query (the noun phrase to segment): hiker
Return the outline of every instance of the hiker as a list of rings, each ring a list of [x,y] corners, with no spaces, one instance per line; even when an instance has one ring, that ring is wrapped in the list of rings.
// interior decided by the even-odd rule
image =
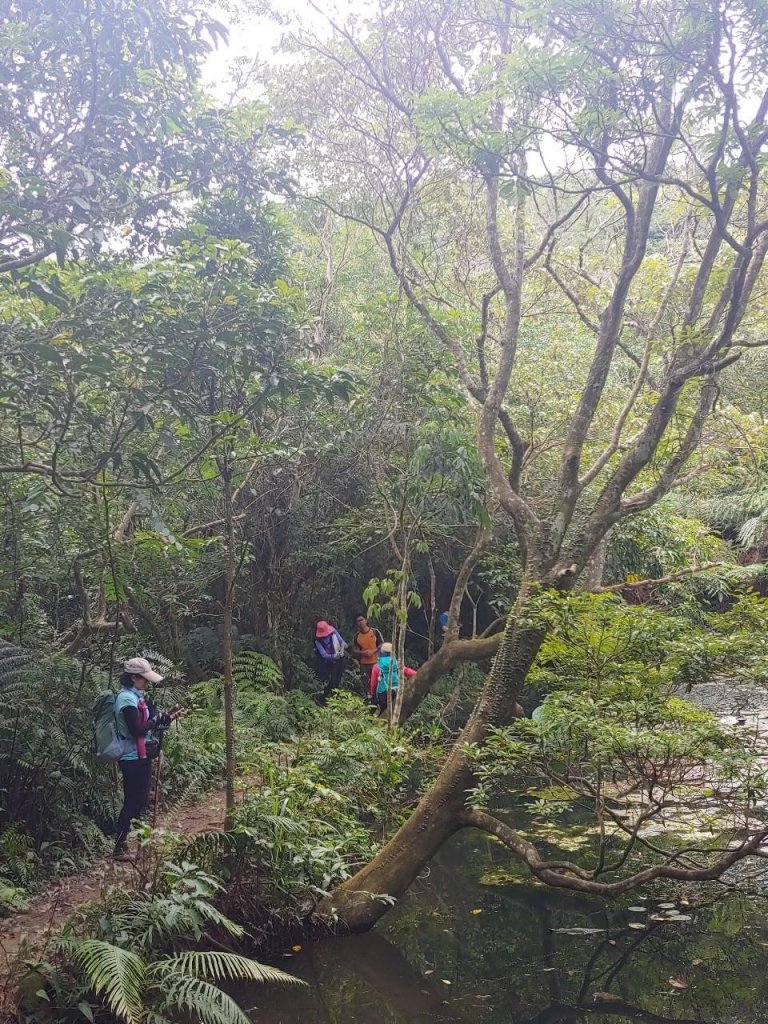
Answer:
[[[316,623],[314,644],[316,656],[316,672],[323,686],[319,702],[324,705],[331,693],[339,684],[343,674],[345,661],[346,643],[340,633],[331,624],[324,620],[320,620]]]
[[[363,695],[368,695],[370,689],[371,675],[377,661],[379,651],[384,641],[381,633],[376,627],[371,627],[366,616],[361,612],[356,617],[357,632],[354,637],[352,651],[353,656],[359,659],[359,664],[363,690]]]
[[[145,699],[144,692],[147,683],[159,683],[163,679],[144,658],[136,657],[126,661],[120,679],[121,689],[115,700],[115,723],[118,736],[125,741],[127,749],[118,760],[123,781],[124,801],[116,826],[115,860],[124,860],[128,857],[127,838],[133,820],[138,819],[146,812],[149,802],[152,773],[152,760],[159,753],[160,740],[152,735],[153,730],[162,731],[177,719],[187,714],[184,709],[176,707],[170,711],[156,714]]]
[[[442,612],[438,618],[438,633],[436,639],[435,649],[439,650],[444,644],[448,626],[449,618],[449,612]]]
[[[372,700],[378,708],[378,714],[381,715],[387,709],[389,693],[395,695],[399,685],[400,675],[400,670],[397,660],[393,654],[392,644],[387,642],[382,644],[377,662],[372,671],[369,692]],[[407,679],[416,675],[417,671],[404,665],[402,672]]]

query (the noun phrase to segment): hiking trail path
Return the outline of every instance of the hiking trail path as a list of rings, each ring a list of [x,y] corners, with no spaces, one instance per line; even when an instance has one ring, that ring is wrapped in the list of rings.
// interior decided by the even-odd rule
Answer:
[[[31,951],[39,952],[50,938],[81,905],[96,900],[105,887],[118,884],[135,887],[140,878],[131,862],[115,862],[110,855],[95,860],[86,873],[78,872],[52,879],[47,889],[32,898],[26,908],[0,920],[0,1002],[15,960],[25,943]],[[225,811],[225,790],[217,790],[209,793],[199,802],[176,807],[158,816],[157,827],[182,833],[189,837],[223,830]]]

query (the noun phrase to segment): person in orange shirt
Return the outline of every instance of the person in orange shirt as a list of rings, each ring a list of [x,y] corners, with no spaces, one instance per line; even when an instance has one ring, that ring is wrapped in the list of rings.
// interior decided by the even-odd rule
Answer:
[[[366,616],[361,613],[356,616],[357,631],[353,640],[352,655],[359,659],[361,677],[364,695],[368,696],[371,680],[371,674],[374,667],[377,663],[379,651],[384,641],[381,633],[378,629],[371,627]]]

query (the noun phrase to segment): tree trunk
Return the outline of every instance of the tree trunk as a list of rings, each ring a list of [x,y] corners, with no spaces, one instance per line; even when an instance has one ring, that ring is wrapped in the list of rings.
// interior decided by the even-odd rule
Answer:
[[[233,616],[236,570],[231,471],[228,458],[224,457],[222,470],[224,499],[225,538],[226,550],[225,590],[223,610],[223,693],[225,736],[225,782],[226,800],[225,829],[232,828],[235,806],[235,770],[233,651]]]
[[[585,590],[590,592],[597,591],[602,585],[607,555],[608,535],[606,534],[599,543],[590,559],[587,561],[583,586]]]
[[[427,620],[428,636],[427,661],[434,656],[435,650],[435,644],[437,620],[437,588],[436,575],[433,561],[431,555],[428,555],[427,561],[430,583],[429,616],[424,616]]]
[[[350,931],[363,931],[373,926],[391,905],[378,897],[400,898],[448,838],[464,826],[463,815],[468,790],[473,784],[473,765],[465,750],[466,745],[483,742],[490,729],[508,724],[518,712],[517,698],[543,639],[545,633],[518,626],[520,606],[509,620],[489,677],[473,714],[454,746],[438,777],[405,823],[373,860],[331,894],[320,910]]]

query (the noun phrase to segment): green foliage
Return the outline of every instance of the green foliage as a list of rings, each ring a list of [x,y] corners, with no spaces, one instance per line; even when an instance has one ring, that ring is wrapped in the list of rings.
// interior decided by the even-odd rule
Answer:
[[[140,956],[131,951],[100,940],[83,940],[75,949],[75,963],[96,995],[103,997],[108,1008],[119,1018],[130,1024],[138,1024],[143,1014],[143,994],[145,985],[146,965]]]
[[[205,928],[213,925],[236,937],[243,931],[216,908],[211,900],[221,888],[214,878],[190,863],[166,864],[151,891],[140,893],[113,893],[105,907],[94,907],[58,941],[59,957],[57,963],[48,967],[49,1000],[60,1009],[82,1008],[84,998],[96,995],[118,1020],[133,1024],[149,1020],[180,1020],[191,1014],[203,1024],[243,1024],[247,1019],[235,1001],[218,986],[222,982],[243,980],[262,983],[297,983],[295,979],[279,970],[231,952],[199,952],[186,950],[169,956],[168,952],[202,938]]]
[[[80,856],[99,849],[103,842],[92,822],[107,825],[114,813],[114,790],[108,773],[94,761],[91,711],[96,695],[105,688],[105,678],[98,673],[85,675],[78,665],[64,659],[41,660],[18,671],[3,686],[5,713],[0,721],[0,845],[5,854],[4,872],[24,885],[47,866],[73,867],[67,856]]]
[[[247,835],[269,889],[265,896],[277,912],[304,910],[335,884],[348,877],[354,865],[372,856],[382,840],[400,823],[407,802],[435,769],[434,752],[420,750],[403,734],[388,733],[355,696],[338,693],[318,712],[310,732],[299,738],[287,763],[276,757],[274,750],[264,749],[253,765],[260,782],[250,790],[238,817],[237,831]]]
[[[371,579],[363,592],[363,600],[366,604],[368,616],[376,620],[384,613],[394,621],[402,625],[407,621],[409,610],[413,608],[421,608],[422,600],[418,592],[408,588],[408,577],[403,571],[390,569],[384,577]]]
[[[485,673],[477,666],[465,665],[457,668],[437,681],[428,694],[408,721],[408,734],[427,743],[439,743],[448,738],[454,737],[470,716],[486,678]]]
[[[768,647],[763,639],[768,617],[768,603],[753,592],[746,592],[728,612],[698,614],[695,621],[682,614],[674,615],[649,605],[628,605],[614,594],[576,594],[564,599],[543,593],[533,603],[548,631],[529,677],[530,687],[541,692],[564,689],[620,696],[628,694],[638,685],[658,689],[688,688],[720,676],[763,678],[768,670]]]
[[[601,780],[612,761],[620,776],[636,770],[633,742],[651,764],[682,763],[700,746],[726,772],[734,751],[678,701],[678,691],[719,675],[768,678],[765,608],[740,590],[765,572],[738,564],[737,545],[761,548],[767,520],[762,475],[768,446],[760,390],[713,367],[691,322],[709,323],[713,338],[759,249],[740,237],[744,223],[764,223],[762,182],[746,188],[746,167],[762,175],[762,159],[733,156],[740,145],[763,137],[724,111],[711,53],[726,38],[741,57],[736,93],[766,70],[750,41],[761,12],[737,3],[744,32],[715,31],[721,10],[672,11],[670,48],[652,40],[657,11],[534,4],[501,21],[479,3],[448,5],[436,22],[431,4],[389,4],[376,28],[359,18],[321,54],[314,40],[270,102],[213,103],[200,87],[201,62],[226,33],[197,1],[15,2],[0,15],[0,506],[0,692],[0,851],[9,904],[47,869],[97,849],[114,813],[114,786],[91,758],[89,708],[122,658],[146,649],[189,674],[191,714],[168,735],[161,785],[165,801],[183,800],[220,780],[225,753],[221,705],[222,621],[233,649],[238,767],[259,781],[239,823],[273,891],[299,904],[327,890],[390,836],[435,766],[433,748],[467,721],[483,678],[466,667],[438,683],[408,730],[389,737],[348,698],[320,711],[311,702],[310,623],[325,615],[346,628],[362,601],[403,650],[423,646],[481,525],[495,532],[467,592],[483,620],[510,610],[521,584],[526,547],[549,563],[581,562],[589,519],[612,502],[605,582],[675,574],[709,561],[724,563],[633,594],[650,606],[629,608],[617,597],[533,593],[522,625],[548,633],[528,683],[545,700],[539,721],[505,737],[550,795],[563,792],[554,765]],[[168,891],[143,913],[142,958],[164,924],[198,935],[204,925]],[[659,138],[690,154],[684,183],[652,191],[643,184]],[[686,480],[680,444],[694,426],[701,381],[714,373],[722,393],[688,461],[702,474]],[[229,1013],[200,973],[175,992],[175,1011],[194,1017]],[[330,204],[294,202],[288,183],[295,122],[306,122],[301,174]],[[661,79],[680,97],[679,139],[651,124]],[[711,247],[711,182],[727,190],[725,221],[737,245]],[[609,364],[596,372],[593,325],[616,322]],[[670,421],[632,469],[630,456],[665,409]],[[526,538],[507,487],[519,488],[538,536]],[[572,509],[560,485],[571,457],[582,480]],[[741,319],[747,345],[766,303],[743,294],[756,311]],[[677,495],[647,510],[643,494],[674,483]],[[610,72],[593,56],[613,52],[617,37],[630,42]],[[571,156],[538,173],[555,139]],[[513,289],[498,268],[505,254],[520,273]],[[514,352],[513,379],[497,378],[501,358]],[[719,254],[695,287],[701,252]],[[603,483],[624,478],[626,493],[599,495]],[[383,214],[373,246],[361,225]],[[570,453],[574,425],[583,424],[583,448]],[[642,216],[625,216],[641,194],[649,204]],[[639,258],[622,273],[616,260],[631,249]],[[235,555],[235,579],[224,580],[225,554]],[[595,415],[584,419],[584,395],[598,399]],[[477,405],[500,416],[492,431]],[[366,127],[348,115],[364,104]],[[325,211],[342,204],[350,221]],[[605,166],[592,165],[610,140]],[[729,134],[713,144],[714,123]]]
[[[476,761],[478,785],[471,798],[475,804],[516,802],[546,821],[557,821],[564,811],[578,807],[594,814],[602,852],[593,851],[599,865],[609,849],[626,846],[626,857],[643,839],[647,828],[666,832],[670,843],[677,833],[703,833],[715,848],[740,836],[754,799],[760,800],[768,785],[753,736],[723,724],[682,695],[689,686],[741,666],[749,675],[765,660],[761,645],[754,649],[755,627],[764,621],[768,603],[748,594],[732,612],[712,616],[705,629],[695,632],[689,621],[646,606],[629,606],[611,595],[579,594],[550,602],[541,594],[537,614],[546,614],[550,629],[530,678],[546,695],[532,717],[493,732],[483,746],[471,752]]]
[[[282,693],[284,685],[282,671],[274,661],[266,655],[255,651],[246,651],[236,656],[233,660],[233,680],[239,692],[245,689],[270,690],[274,693]]]
[[[236,119],[206,105],[198,87],[201,66],[210,49],[226,38],[226,29],[199,4],[180,7],[166,0],[108,0],[86,15],[76,0],[41,6],[33,0],[22,0],[0,14],[0,64],[9,71],[0,80],[0,148],[5,156],[0,182],[0,269],[21,270],[53,254],[60,269],[71,256],[98,257],[106,243],[128,245],[136,252],[154,252],[175,219],[174,193],[221,195],[231,188],[263,185],[264,177],[245,169],[254,149],[254,138],[241,130]],[[69,297],[57,276],[23,274],[19,287],[53,308],[68,309]]]

